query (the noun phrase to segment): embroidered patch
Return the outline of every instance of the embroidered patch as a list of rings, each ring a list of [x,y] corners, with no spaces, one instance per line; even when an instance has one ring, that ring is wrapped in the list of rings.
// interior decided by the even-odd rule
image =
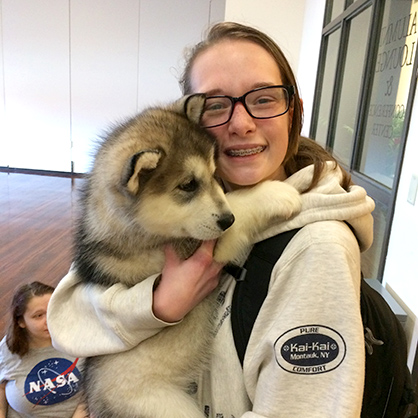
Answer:
[[[298,374],[317,374],[329,372],[337,368],[344,360],[346,353],[346,345],[344,340],[338,332],[328,327],[320,325],[307,325],[291,329],[283,334],[276,340],[274,345],[276,360],[280,367],[288,372]]]

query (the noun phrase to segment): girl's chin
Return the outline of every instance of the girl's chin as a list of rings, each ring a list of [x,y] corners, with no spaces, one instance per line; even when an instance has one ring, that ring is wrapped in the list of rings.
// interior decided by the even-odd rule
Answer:
[[[231,190],[247,187],[253,186],[257,184],[263,180],[262,178],[251,176],[253,177],[242,177],[233,176],[229,177],[224,180]],[[223,178],[225,177],[220,176]]]
[[[259,165],[253,165],[253,167],[239,167],[236,165],[232,167],[228,167],[228,170],[223,171],[219,170],[218,173],[220,178],[233,189],[253,186],[265,180],[283,180],[287,178],[281,165],[278,170],[268,170],[269,167],[267,163],[261,166]]]

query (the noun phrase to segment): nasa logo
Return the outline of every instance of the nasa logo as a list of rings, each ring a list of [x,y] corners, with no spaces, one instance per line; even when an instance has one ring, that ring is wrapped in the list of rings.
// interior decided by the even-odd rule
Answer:
[[[52,405],[63,401],[72,397],[78,392],[81,375],[76,366],[78,360],[77,358],[73,364],[70,360],[62,358],[49,358],[38,363],[31,371],[28,375],[25,382],[25,395],[28,401],[36,405]]]
[[[341,364],[345,357],[346,353],[346,345],[344,340],[338,332],[328,327],[319,325],[307,325],[294,328],[281,335],[276,341],[274,345],[276,360],[281,368],[288,372],[298,374],[316,374],[325,373],[335,369]]]

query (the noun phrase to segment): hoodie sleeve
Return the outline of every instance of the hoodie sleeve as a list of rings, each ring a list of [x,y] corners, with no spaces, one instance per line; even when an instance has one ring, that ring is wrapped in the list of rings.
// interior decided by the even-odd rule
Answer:
[[[140,283],[129,288],[121,284],[117,284],[107,288],[97,285],[83,283],[73,269],[68,274],[63,278],[52,295],[48,308],[47,318],[53,346],[59,350],[80,357],[84,357],[121,352],[132,348],[144,340],[154,335],[169,324],[159,320],[152,313],[152,298],[153,286],[157,275],[152,276]]]
[[[358,243],[346,224],[337,221],[315,222],[306,226],[295,236],[273,269],[269,292],[255,322],[244,360],[244,376],[247,392],[253,405],[252,411],[244,413],[242,418],[286,417],[335,418],[359,418],[361,409],[365,361],[363,331],[359,305],[360,289],[360,259]]]

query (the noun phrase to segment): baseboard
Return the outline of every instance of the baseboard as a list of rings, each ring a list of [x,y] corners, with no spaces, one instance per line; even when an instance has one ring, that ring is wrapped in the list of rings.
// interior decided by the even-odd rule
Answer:
[[[79,173],[69,172],[57,171],[45,170],[29,169],[10,167],[0,166],[0,172],[11,174],[13,173],[20,174],[38,175],[47,176],[57,177],[72,178],[84,178],[86,173]]]

